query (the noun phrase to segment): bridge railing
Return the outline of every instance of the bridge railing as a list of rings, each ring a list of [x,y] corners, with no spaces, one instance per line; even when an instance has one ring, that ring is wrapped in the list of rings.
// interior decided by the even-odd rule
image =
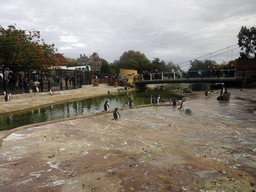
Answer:
[[[178,79],[182,79],[187,78],[185,79],[192,78],[236,78],[237,74],[237,71],[235,70],[227,70],[211,71],[207,71],[205,70],[201,71],[189,70],[191,71],[183,72],[163,72],[143,74],[138,74],[138,75],[135,79],[135,81],[139,81],[148,80],[152,81],[153,80],[159,80]]]

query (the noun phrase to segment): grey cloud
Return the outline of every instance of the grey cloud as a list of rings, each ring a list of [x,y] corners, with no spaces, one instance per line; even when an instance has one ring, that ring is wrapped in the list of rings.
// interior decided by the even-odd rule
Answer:
[[[238,24],[249,25],[256,25],[255,14],[256,0],[217,0],[213,1],[207,0],[190,0],[186,1],[174,0],[150,0],[146,1],[138,0],[111,0],[107,1],[103,0],[87,1],[82,0],[70,1],[51,0],[39,1],[25,0],[21,1],[15,0],[11,0],[3,4],[5,9],[1,11],[0,16],[2,20],[0,24],[4,27],[16,23],[18,28],[25,29],[35,29],[41,31],[41,36],[46,42],[50,44],[54,43],[57,49],[67,57],[78,58],[80,54],[90,55],[94,52],[98,52],[101,57],[111,62],[119,58],[123,52],[130,50],[139,51],[143,53],[151,60],[157,56],[162,60],[178,62],[186,61],[231,45],[237,42],[236,36],[241,28]],[[76,38],[77,42],[65,41],[60,41],[63,36],[72,36]],[[242,19],[238,23],[230,19]],[[249,17],[243,20],[245,16]]]

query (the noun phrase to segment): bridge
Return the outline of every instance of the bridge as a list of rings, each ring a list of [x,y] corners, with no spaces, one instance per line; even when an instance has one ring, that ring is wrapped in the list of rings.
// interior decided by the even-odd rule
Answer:
[[[241,78],[236,76],[236,72],[235,72],[231,75],[233,76],[228,76],[224,74],[224,73],[219,76],[214,75],[208,76],[196,75],[192,76],[187,74],[187,73],[182,75],[177,78],[175,78],[175,74],[174,73],[171,77],[170,75],[165,75],[168,73],[160,73],[158,74],[158,78],[152,78],[157,74],[151,74],[149,79],[143,80],[143,75],[139,75],[138,79],[134,81],[135,87],[139,88],[143,88],[144,87],[148,84],[163,84],[182,83],[193,83],[197,84],[206,83],[212,83],[210,84],[217,83],[222,83],[230,85],[234,85],[238,86],[242,84],[243,80],[242,76]]]

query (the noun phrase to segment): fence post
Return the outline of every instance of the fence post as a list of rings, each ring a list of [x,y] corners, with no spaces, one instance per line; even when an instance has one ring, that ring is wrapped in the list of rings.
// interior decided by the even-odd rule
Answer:
[[[43,92],[43,81],[42,68],[41,71],[41,92]]]
[[[5,79],[5,66],[3,64],[2,66],[3,80],[3,89],[6,93],[6,85],[5,82],[6,84]]]
[[[67,69],[66,72],[66,90],[68,87],[68,82]]]
[[[80,74],[80,88],[82,88],[83,78],[83,71],[81,71]]]
[[[50,84],[51,75],[50,77],[49,69],[48,72],[48,76],[49,74],[48,83],[48,91],[52,90],[51,89]]]
[[[62,70],[60,70],[60,90],[62,90],[63,89],[62,84]]]

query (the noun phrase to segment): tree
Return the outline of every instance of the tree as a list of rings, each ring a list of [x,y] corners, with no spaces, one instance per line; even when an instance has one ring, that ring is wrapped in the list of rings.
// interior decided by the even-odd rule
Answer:
[[[168,62],[168,64],[166,66],[167,71],[170,72],[173,70],[176,71],[180,70],[183,71],[181,70],[179,65],[175,64],[171,61],[172,62]]]
[[[167,68],[164,61],[162,59],[161,63],[159,58],[154,58],[154,60],[152,62],[152,69],[150,70],[156,71],[154,70],[163,71],[161,72],[167,71]]]
[[[43,68],[54,65],[59,65],[63,62],[66,62],[62,54],[55,54],[56,49],[54,48],[54,44],[50,45],[46,44],[43,40],[40,39],[40,31],[31,31],[23,30],[19,29],[12,25],[11,25],[6,29],[0,26],[0,59],[1,64],[3,64],[7,67],[16,72],[20,68],[32,68],[36,69]]]
[[[236,60],[232,60],[227,63],[226,67],[229,68],[230,68],[232,64],[236,69],[237,67],[237,60],[235,59]]]
[[[77,60],[73,58],[66,58],[67,60],[67,65],[70,66],[76,66],[77,64]]]
[[[111,74],[111,68],[108,62],[104,59],[102,59],[102,63],[100,71],[101,71],[101,73],[107,74]]]
[[[117,62],[117,67],[119,71],[120,68],[133,69],[134,69],[138,71],[138,73],[142,73],[142,71],[147,69],[149,67],[150,63],[150,62],[143,53],[141,53],[138,51],[129,50],[128,52],[124,52],[122,56],[120,58],[119,62]]]
[[[216,68],[217,64],[215,61],[209,60],[201,61],[203,60],[193,60],[195,61],[190,61],[190,69],[193,70],[203,70],[207,68],[209,66],[212,68],[214,65]]]
[[[256,55],[256,29],[255,27],[247,28],[246,26],[242,26],[242,27],[237,37],[238,37],[238,43],[239,47],[241,47],[240,57],[243,58],[249,58],[252,56],[249,54],[253,54]]]

